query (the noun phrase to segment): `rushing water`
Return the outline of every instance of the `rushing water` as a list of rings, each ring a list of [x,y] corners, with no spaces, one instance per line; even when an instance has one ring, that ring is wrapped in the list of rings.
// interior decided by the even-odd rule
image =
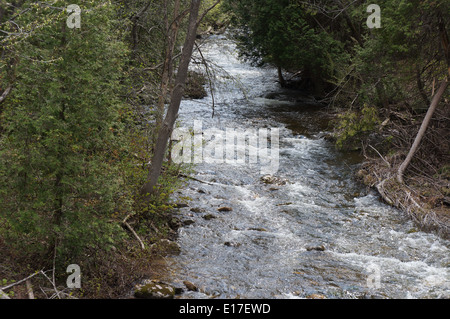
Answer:
[[[180,298],[304,298],[312,294],[321,294],[328,298],[353,298],[372,297],[395,298],[450,298],[450,243],[432,234],[416,231],[413,224],[400,212],[382,203],[376,194],[367,190],[352,178],[360,160],[356,155],[337,151],[332,144],[323,138],[324,124],[316,107],[295,100],[291,93],[280,90],[276,81],[276,73],[274,69],[253,67],[237,58],[235,44],[222,36],[215,36],[203,48],[203,54],[216,69],[215,116],[212,117],[211,96],[202,100],[184,101],[180,111],[180,126],[192,127],[195,120],[201,120],[203,128],[217,128],[223,130],[228,127],[244,130],[251,128],[280,128],[280,169],[273,175],[286,183],[265,184],[258,165],[196,164],[194,178],[208,183],[192,181],[179,193],[180,197],[190,197],[189,207],[179,209],[179,218],[195,222],[179,230],[180,255],[169,258],[170,281],[176,284],[188,280],[200,288],[200,292],[186,292]],[[218,207],[231,207],[233,211],[219,212]],[[208,220],[202,217],[212,213],[216,218]],[[322,246],[324,251],[307,249]]]

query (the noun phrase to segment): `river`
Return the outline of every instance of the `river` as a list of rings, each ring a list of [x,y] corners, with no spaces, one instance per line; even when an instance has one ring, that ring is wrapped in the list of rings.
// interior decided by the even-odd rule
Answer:
[[[317,107],[295,98],[292,92],[280,90],[275,69],[254,67],[238,58],[235,44],[224,36],[213,36],[202,47],[202,52],[215,72],[215,110],[212,118],[212,94],[201,100],[187,100],[182,103],[178,126],[193,127],[195,121],[201,121],[202,129],[214,128],[223,131],[227,128],[265,130],[279,129],[279,167],[273,174],[278,182],[264,182],[260,167],[252,164],[200,163],[195,165],[193,176],[200,181],[191,180],[177,195],[181,198],[190,198],[189,206],[178,211],[179,219],[191,222],[179,230],[180,254],[167,259],[170,270],[167,280],[179,286],[186,279],[200,288],[198,292],[185,292],[179,298],[305,298],[313,294],[331,298],[450,298],[450,243],[433,234],[419,231],[403,213],[381,202],[379,196],[356,181],[353,176],[362,159],[356,154],[337,151],[333,144],[324,138],[326,123]],[[222,207],[230,207],[228,211],[217,211]],[[209,214],[215,218],[204,218]]]

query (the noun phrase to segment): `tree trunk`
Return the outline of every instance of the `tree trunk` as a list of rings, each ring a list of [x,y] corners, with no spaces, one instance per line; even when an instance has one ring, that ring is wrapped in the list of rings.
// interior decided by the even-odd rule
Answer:
[[[286,86],[286,82],[283,76],[282,69],[280,66],[277,67],[278,71],[278,76],[279,82],[282,88],[285,88]]]
[[[401,165],[398,170],[397,175],[397,181],[400,183],[404,183],[403,175],[410,163],[419,146],[424,135],[428,127],[430,121],[433,115],[436,108],[445,92],[448,85],[448,81],[444,81],[441,85],[438,91],[434,97],[432,101],[429,109],[424,119],[414,142],[405,160]]]
[[[190,13],[188,30],[182,52],[180,63],[175,81],[174,87],[171,96],[170,104],[165,118],[160,128],[147,180],[147,183],[142,187],[141,194],[147,197],[154,193],[154,189],[157,184],[160,174],[168,142],[173,130],[174,125],[177,118],[180,105],[184,92],[188,71],[188,69],[194,46],[196,38],[197,28],[198,27],[197,20],[199,13],[199,9],[201,0],[191,0]]]
[[[162,73],[160,90],[157,107],[156,118],[155,131],[159,133],[163,119],[165,105],[166,99],[170,84],[170,81],[172,77],[173,69],[173,61],[174,52],[179,25],[178,17],[180,6],[180,1],[176,0],[174,6],[174,21],[169,25],[169,19],[168,4],[165,0],[165,23],[167,43],[166,46],[165,58],[163,66],[163,71]]]

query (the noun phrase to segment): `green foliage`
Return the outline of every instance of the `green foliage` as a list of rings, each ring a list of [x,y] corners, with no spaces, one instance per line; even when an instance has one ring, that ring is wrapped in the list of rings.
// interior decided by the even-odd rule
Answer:
[[[206,31],[210,27],[216,30],[228,24],[229,20],[229,16],[224,9],[224,3],[223,1],[219,3],[211,10],[208,13],[203,19],[200,26],[199,31]],[[202,7],[206,10],[214,5],[218,1],[214,0],[203,0]]]
[[[247,0],[243,1],[227,0],[226,6],[234,15],[234,21],[239,30],[237,37],[242,55],[258,64],[268,63],[292,72],[302,71],[305,80],[311,79],[311,86],[317,93],[321,94],[323,83],[329,82],[335,74],[335,65],[346,62],[348,56],[344,50],[344,43],[325,30],[314,21],[317,12],[310,7],[300,2],[285,0],[269,0],[259,1]]]
[[[353,145],[361,139],[361,137],[373,131],[377,126],[380,123],[376,108],[365,105],[360,112],[352,110],[338,116],[338,123],[336,128],[337,132],[337,146],[342,148],[343,146]]]
[[[90,12],[83,15],[82,28],[70,30],[65,26],[65,18],[50,21],[37,32],[14,46],[17,62],[15,66],[16,84],[10,98],[6,100],[0,124],[4,130],[1,140],[0,156],[2,173],[0,178],[1,218],[5,220],[8,226],[5,236],[13,244],[24,252],[43,257],[57,247],[60,256],[75,256],[85,249],[99,247],[107,249],[123,236],[122,228],[111,217],[115,207],[115,199],[122,186],[119,170],[126,148],[126,132],[119,116],[121,108],[120,95],[123,89],[124,64],[127,52],[126,47],[114,33],[113,8],[107,1],[103,6],[84,2],[83,5],[92,5]],[[36,16],[53,19],[53,9],[46,7],[31,7],[16,23],[31,24]],[[74,1],[56,1],[55,6],[66,7]]]

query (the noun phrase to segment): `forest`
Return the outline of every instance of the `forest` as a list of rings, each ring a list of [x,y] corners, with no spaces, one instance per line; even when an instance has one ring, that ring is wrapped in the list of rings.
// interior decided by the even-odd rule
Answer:
[[[0,0],[0,298],[29,298],[31,280],[36,298],[120,298],[136,281],[165,271],[160,258],[180,248],[173,245],[180,223],[171,213],[186,204],[174,194],[191,180],[191,167],[174,163],[170,160],[171,134],[176,126],[181,100],[202,98],[215,90],[206,57],[194,57],[202,40],[211,35],[225,34],[236,42],[240,58],[256,67],[270,66],[277,70],[278,87],[313,95],[331,119],[328,138],[338,150],[362,154],[363,161],[356,175],[361,182],[377,191],[385,202],[407,213],[420,230],[436,233],[444,239],[450,238],[450,96],[447,88],[450,75],[450,1],[430,0],[221,0]],[[72,290],[65,288],[69,264],[78,264],[83,274],[83,289]],[[192,64],[202,65],[203,73],[191,72]]]

